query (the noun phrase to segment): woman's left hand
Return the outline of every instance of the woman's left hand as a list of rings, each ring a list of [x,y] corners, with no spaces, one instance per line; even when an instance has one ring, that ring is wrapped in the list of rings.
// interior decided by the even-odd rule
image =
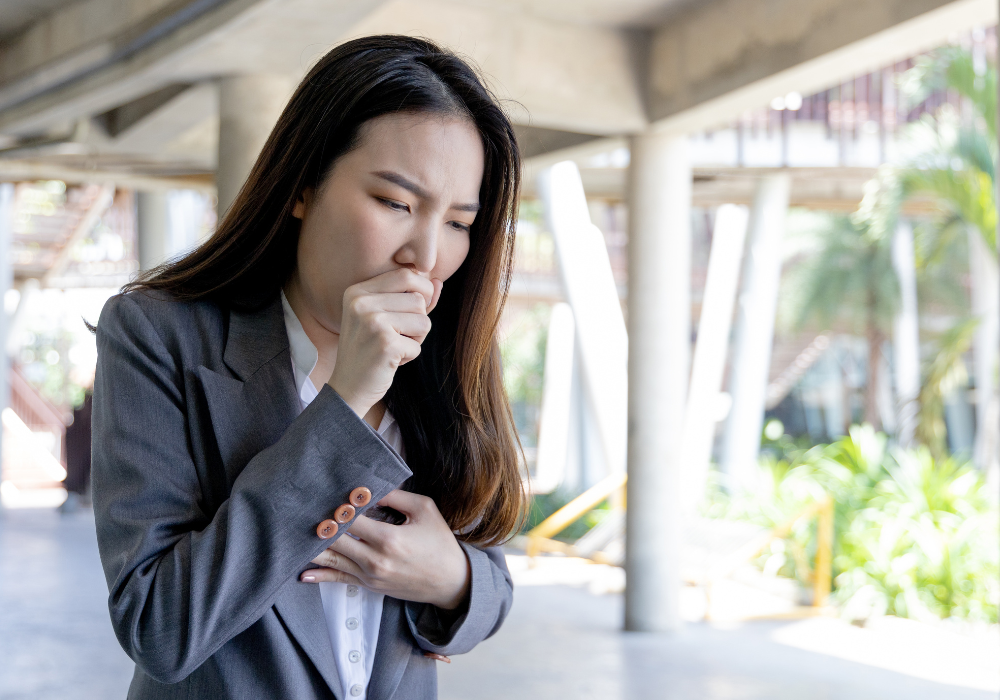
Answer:
[[[312,561],[326,568],[306,570],[299,578],[304,582],[340,582],[360,585],[376,593],[382,593],[401,600],[429,603],[443,609],[456,609],[468,595],[471,576],[468,558],[431,498],[395,489],[384,497],[378,504],[396,509],[407,517],[402,525],[392,525],[360,516],[350,525],[350,533],[359,539],[344,535]]]

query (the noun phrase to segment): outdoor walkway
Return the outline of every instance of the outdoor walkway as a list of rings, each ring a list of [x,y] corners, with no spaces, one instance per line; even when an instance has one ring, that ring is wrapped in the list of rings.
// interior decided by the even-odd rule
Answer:
[[[559,699],[782,700],[995,700],[996,692],[958,687],[806,650],[839,635],[850,645],[864,644],[867,632],[829,620],[751,623],[724,628],[691,622],[679,637],[620,633],[621,597],[566,585],[544,585],[521,565],[514,609],[500,633],[470,654],[440,665],[441,700]],[[0,697],[4,700],[111,700],[125,697],[132,665],[115,641],[106,612],[106,587],[97,557],[92,515],[88,512],[67,516],[43,509],[0,511]],[[982,663],[973,659],[973,676]]]

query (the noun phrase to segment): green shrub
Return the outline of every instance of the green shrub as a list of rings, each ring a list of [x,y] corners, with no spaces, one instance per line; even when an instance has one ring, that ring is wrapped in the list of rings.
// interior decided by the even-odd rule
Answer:
[[[860,619],[887,613],[905,617],[950,616],[979,621],[996,622],[1000,589],[1000,526],[997,501],[988,494],[983,475],[969,465],[949,458],[936,461],[925,447],[908,450],[887,447],[887,439],[869,426],[854,426],[849,435],[829,445],[820,445],[782,460],[769,457],[762,458],[759,480],[741,492],[728,495],[715,488],[708,502],[708,515],[753,521],[768,528],[785,523],[827,493],[835,501],[834,584],[833,598],[847,618]],[[816,544],[815,521],[802,519],[787,538],[763,553],[757,563],[767,571],[793,577],[805,585],[810,585]]]

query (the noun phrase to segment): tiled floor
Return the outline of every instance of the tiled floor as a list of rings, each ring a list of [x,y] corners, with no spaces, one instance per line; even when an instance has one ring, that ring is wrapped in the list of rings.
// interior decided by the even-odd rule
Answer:
[[[787,642],[793,623],[759,622],[724,630],[704,624],[688,624],[678,637],[620,633],[621,597],[616,594],[598,595],[567,585],[527,585],[517,588],[515,607],[502,630],[472,653],[440,667],[442,700],[570,699],[788,700],[984,700],[996,698],[997,693],[945,684],[805,650]],[[108,700],[125,697],[132,665],[117,644],[107,617],[105,584],[97,556],[92,517],[88,512],[67,516],[43,509],[0,512],[0,698],[12,700]]]

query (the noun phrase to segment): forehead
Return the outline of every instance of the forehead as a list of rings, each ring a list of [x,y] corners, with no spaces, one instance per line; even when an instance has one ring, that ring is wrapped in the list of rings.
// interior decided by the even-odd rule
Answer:
[[[364,124],[359,134],[359,143],[353,151],[345,156],[352,167],[371,172],[383,170],[395,170],[429,188],[443,187],[460,190],[467,196],[471,191],[473,199],[478,193],[484,166],[484,151],[478,131],[472,121],[463,117],[430,113],[401,113],[380,116]]]

